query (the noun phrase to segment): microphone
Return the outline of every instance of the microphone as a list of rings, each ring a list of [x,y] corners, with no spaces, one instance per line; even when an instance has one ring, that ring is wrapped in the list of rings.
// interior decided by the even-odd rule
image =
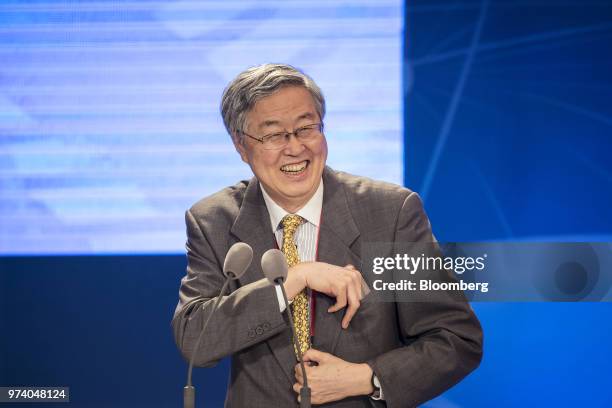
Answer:
[[[273,284],[279,284],[283,283],[287,276],[288,272],[288,266],[284,254],[278,249],[270,249],[263,254],[261,261],[262,270],[266,278]]]
[[[238,242],[229,249],[224,262],[223,271],[224,275],[229,279],[237,279],[242,276],[251,263],[253,256],[253,250],[249,245],[243,242]]]
[[[195,356],[197,353],[206,328],[226,291],[230,281],[240,278],[249,266],[253,257],[253,249],[247,244],[242,242],[238,242],[231,247],[228,252],[225,259],[223,269],[223,274],[227,277],[219,294],[215,300],[212,308],[200,332],[200,334],[196,342],[190,358],[188,372],[187,384],[184,388],[183,394],[184,408],[195,408],[195,388],[192,384],[192,374]]]
[[[304,384],[300,391],[300,408],[311,408],[311,392],[308,383],[302,353],[298,343],[294,325],[292,315],[289,309],[289,302],[283,285],[288,273],[288,266],[284,254],[278,249],[270,249],[263,254],[261,261],[262,270],[267,279],[273,284],[277,284],[280,286],[286,307],[285,310],[289,319],[294,345],[297,352],[302,373],[304,380]]]

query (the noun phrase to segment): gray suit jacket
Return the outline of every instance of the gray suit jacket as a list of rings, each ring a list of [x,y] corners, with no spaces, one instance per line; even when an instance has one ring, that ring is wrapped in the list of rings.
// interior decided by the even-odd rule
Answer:
[[[211,366],[224,356],[231,356],[231,375],[225,407],[297,407],[297,398],[291,387],[295,382],[293,368],[296,363],[287,320],[280,313],[275,289],[264,278],[260,264],[262,253],[276,246],[259,183],[254,178],[223,190],[198,202],[186,212],[188,265],[186,275],[181,281],[180,298],[172,323],[176,344],[185,358],[189,358],[203,323],[212,306],[211,299],[218,295],[224,280],[221,268],[230,245],[240,241],[248,243],[254,249],[254,260],[243,277],[230,286],[231,293],[223,298],[207,329],[195,361],[196,366]],[[482,330],[467,301],[449,301],[446,297],[431,302],[377,302],[373,292],[366,297],[347,330],[340,329],[344,310],[331,314],[326,311],[335,300],[317,292],[314,348],[331,353],[349,362],[368,362],[380,380],[385,394],[385,402],[377,402],[366,396],[351,398],[324,405],[331,407],[408,407],[418,405],[438,395],[459,381],[479,365],[482,353]],[[365,242],[434,242],[429,222],[418,195],[405,188],[339,172],[326,168],[323,175],[324,185],[323,211],[317,260],[343,266],[350,263],[361,269],[361,244]],[[364,275],[367,283],[371,285],[371,279]]]

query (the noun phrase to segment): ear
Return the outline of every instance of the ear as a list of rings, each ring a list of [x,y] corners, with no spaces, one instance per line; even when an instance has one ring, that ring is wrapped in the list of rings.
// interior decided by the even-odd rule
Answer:
[[[238,152],[241,157],[242,161],[248,164],[249,164],[248,157],[245,145],[244,144],[245,141],[238,132],[233,132],[232,134],[232,138],[236,151]]]

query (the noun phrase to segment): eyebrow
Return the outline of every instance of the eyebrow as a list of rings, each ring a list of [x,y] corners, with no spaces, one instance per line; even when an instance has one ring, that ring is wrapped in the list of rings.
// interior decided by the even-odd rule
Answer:
[[[276,120],[266,120],[259,125],[258,128],[263,129],[263,128],[273,126],[280,125],[280,121]],[[297,122],[304,119],[314,119],[315,115],[314,114],[310,112],[306,112],[298,117],[295,121]]]
[[[303,119],[313,119],[314,117],[314,116],[310,111],[299,116],[296,121],[299,121]]]
[[[280,122],[275,120],[267,120],[263,122],[258,126],[260,129],[264,129],[262,128],[278,125],[280,125]]]

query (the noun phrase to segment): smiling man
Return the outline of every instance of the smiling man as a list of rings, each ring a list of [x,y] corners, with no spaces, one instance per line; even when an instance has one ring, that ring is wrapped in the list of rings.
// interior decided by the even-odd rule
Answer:
[[[286,86],[271,95],[258,101],[247,115],[243,130],[238,129],[234,130],[234,143],[243,161],[249,164],[255,176],[273,201],[290,213],[295,213],[311,199],[321,184],[321,180],[327,157],[327,144],[322,132],[323,126],[320,111],[324,105],[321,99],[318,106],[309,90],[300,86]],[[286,136],[285,129],[295,129],[293,137]],[[246,129],[255,134],[264,136],[260,138],[247,133]],[[252,140],[242,140],[239,135],[244,135]]]
[[[246,242],[254,249],[254,262],[223,299],[211,320],[195,359],[197,366],[209,366],[225,356],[231,356],[231,374],[225,407],[296,407],[302,382],[289,325],[281,313],[289,306],[294,321],[299,347],[304,354],[313,403],[333,407],[411,407],[431,399],[462,379],[479,364],[482,353],[482,331],[467,301],[450,301],[444,296],[428,302],[380,302],[371,291],[367,276],[361,273],[362,246],[369,242],[436,242],[418,195],[403,187],[335,171],[326,167],[327,144],[324,132],[325,101],[321,91],[311,78],[293,67],[280,64],[266,64],[243,71],[227,86],[220,105],[224,123],[242,160],[251,167],[254,177],[197,202],[186,214],[188,266],[180,288],[180,298],[172,324],[177,345],[186,358],[190,357],[204,320],[209,316],[213,298],[219,294],[224,280],[222,265],[228,250],[235,242]],[[290,267],[285,285],[290,305],[284,303],[280,287],[271,286],[263,276],[259,260],[266,250],[277,247],[283,251]]]

